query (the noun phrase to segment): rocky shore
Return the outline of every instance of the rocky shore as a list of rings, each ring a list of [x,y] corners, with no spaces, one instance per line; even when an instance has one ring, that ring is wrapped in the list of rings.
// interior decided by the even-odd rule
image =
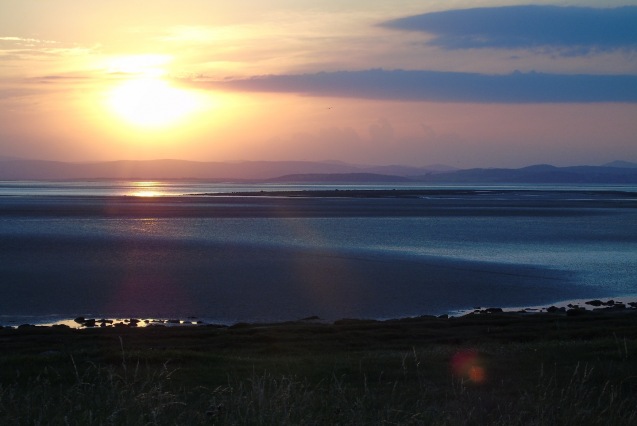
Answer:
[[[0,325],[0,329],[5,328],[11,328],[22,329],[47,327],[61,329],[122,328],[167,327],[197,327],[201,326],[223,328],[271,325],[296,323],[301,324],[329,324],[331,323],[316,316],[307,317],[300,320],[269,324],[257,323],[238,323],[230,325],[210,322],[194,317],[189,317],[185,319],[149,319],[127,318],[123,319],[89,318],[78,316],[72,320],[68,320],[45,324],[31,324],[27,323],[16,326],[4,326]],[[624,302],[612,299],[604,300],[594,299],[581,302],[571,302],[558,306],[517,308],[479,307],[453,315],[446,314],[440,315],[423,315],[415,318],[426,319],[438,319],[443,320],[451,318],[483,316],[497,314],[503,314],[511,316],[524,316],[548,314],[555,316],[588,316],[593,318],[604,314],[637,313],[637,301]],[[343,319],[332,323],[339,323],[350,321],[360,321],[386,323],[414,320],[410,317],[385,320],[365,319],[356,320],[350,319]]]

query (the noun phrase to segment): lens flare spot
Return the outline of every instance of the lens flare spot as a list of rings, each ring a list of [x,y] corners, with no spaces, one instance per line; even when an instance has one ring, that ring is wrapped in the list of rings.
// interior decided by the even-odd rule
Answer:
[[[473,350],[465,350],[455,353],[451,360],[451,366],[453,374],[476,384],[480,384],[486,382],[486,371],[483,365],[483,363],[477,351]]]

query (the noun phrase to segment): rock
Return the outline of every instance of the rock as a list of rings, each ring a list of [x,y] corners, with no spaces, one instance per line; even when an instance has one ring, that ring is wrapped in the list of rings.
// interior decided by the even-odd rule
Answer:
[[[250,324],[242,322],[239,322],[228,327],[228,329],[232,330],[236,329],[249,328],[250,326]],[[336,324],[344,320],[338,320],[340,321],[335,321],[335,325]]]
[[[70,327],[68,325],[64,324],[55,324],[51,326],[51,328],[58,329],[70,329]]]
[[[32,324],[22,324],[17,327],[19,329],[35,328],[38,327]]]
[[[602,305],[604,303],[600,300],[596,300],[598,299],[594,300],[593,300],[585,302],[585,304],[598,307]]]
[[[301,321],[312,321],[319,320],[321,319],[317,316],[308,316],[310,317],[302,318]]]
[[[426,320],[439,318],[434,315],[421,315],[416,317],[404,318],[407,320],[411,319],[422,320]]]

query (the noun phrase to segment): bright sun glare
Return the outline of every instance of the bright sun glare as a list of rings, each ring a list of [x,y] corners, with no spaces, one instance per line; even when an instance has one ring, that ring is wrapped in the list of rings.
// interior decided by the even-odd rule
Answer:
[[[179,124],[204,107],[203,97],[195,92],[175,87],[161,77],[164,72],[161,67],[167,62],[167,58],[150,55],[142,55],[119,59],[110,66],[111,72],[124,72],[133,74],[137,77],[122,82],[111,90],[108,95],[107,102],[110,109],[119,118],[132,125],[148,129],[158,129]]]
[[[109,97],[109,105],[116,115],[133,125],[149,128],[154,128],[174,125],[186,118],[201,107],[201,102],[196,94],[171,86],[166,81],[152,77],[144,77],[124,82],[112,90]]]
[[[142,181],[138,182],[135,182],[131,185],[133,186],[132,191],[128,194],[129,196],[144,197],[155,197],[163,195],[167,195],[162,190],[160,183],[152,181]]]

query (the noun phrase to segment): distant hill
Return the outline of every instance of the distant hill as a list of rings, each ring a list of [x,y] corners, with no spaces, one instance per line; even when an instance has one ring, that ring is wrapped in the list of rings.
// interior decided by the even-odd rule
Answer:
[[[332,174],[299,174],[287,175],[265,180],[265,182],[272,183],[332,183],[336,182],[341,183],[384,183],[407,182],[414,182],[409,178],[401,176],[387,175],[371,173],[334,173]]]
[[[78,163],[17,159],[10,157],[0,157],[0,180],[67,180],[96,179],[144,180],[161,179],[194,179],[214,181],[291,182],[376,182],[397,183],[401,182],[479,184],[515,183],[610,184],[637,184],[637,164],[621,161],[616,161],[600,166],[557,167],[550,165],[535,165],[516,169],[500,168],[477,168],[461,170],[441,165],[421,167],[394,165],[375,166],[367,165],[355,165],[339,162],[283,161],[210,162],[201,162],[177,160],[127,161]]]
[[[238,180],[263,179],[285,174],[312,172],[319,173],[340,173],[353,171],[351,166],[323,163],[301,162],[240,162],[236,163],[216,162],[200,162],[176,160],[128,161],[97,162],[93,163],[74,163],[32,160],[17,160],[15,161],[0,161],[0,179],[25,180],[58,180],[81,179],[193,179]]]
[[[637,168],[623,167],[591,166],[557,167],[550,165],[535,165],[517,169],[494,168],[490,169],[479,168],[446,172],[430,172],[426,174],[417,176],[403,176],[372,174],[315,174],[289,175],[267,180],[271,182],[284,182],[291,183],[310,182],[315,183],[326,182],[339,182],[343,183],[356,182],[380,182],[389,183],[398,182],[431,183],[478,184],[505,184],[509,183],[522,184],[637,184]]]
[[[441,183],[524,183],[547,184],[637,184],[637,168],[598,166],[587,166],[557,167],[549,165],[535,165],[517,169],[485,169],[479,168],[419,176],[414,178],[422,182]]]
[[[314,174],[336,174],[363,173],[413,176],[428,173],[437,173],[446,166],[421,167],[423,168],[401,166],[360,166],[337,162],[281,161],[212,162],[201,162],[176,160],[122,161],[83,163],[14,159],[0,159],[0,180],[62,180],[85,179],[171,179],[234,180],[257,180],[270,179],[287,175]]]
[[[604,164],[603,166],[608,167],[629,168],[637,168],[637,163],[622,161],[616,160],[618,161],[613,161],[609,163]]]
[[[412,176],[418,176],[424,173],[435,173],[455,171],[459,169],[448,166],[435,164],[436,165],[430,165],[423,168],[396,165],[376,166],[370,166],[362,167],[365,173],[379,174],[388,175],[403,176],[407,177]]]

